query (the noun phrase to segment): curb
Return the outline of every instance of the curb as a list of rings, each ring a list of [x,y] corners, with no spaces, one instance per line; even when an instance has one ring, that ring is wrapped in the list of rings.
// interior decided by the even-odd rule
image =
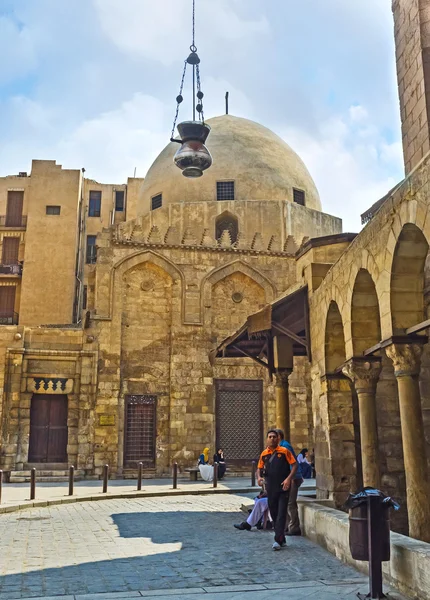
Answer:
[[[101,501],[117,499],[128,499],[175,496],[182,496],[189,495],[196,496],[200,495],[225,494],[257,493],[262,489],[259,487],[242,487],[240,488],[229,488],[223,489],[217,488],[213,488],[198,490],[191,490],[181,489],[151,492],[151,491],[139,491],[116,493],[108,493],[103,495],[71,496],[67,496],[50,500],[40,500],[28,501],[25,503],[5,505],[0,505],[0,515],[19,511],[31,508],[40,508],[65,504],[77,503],[93,501]]]

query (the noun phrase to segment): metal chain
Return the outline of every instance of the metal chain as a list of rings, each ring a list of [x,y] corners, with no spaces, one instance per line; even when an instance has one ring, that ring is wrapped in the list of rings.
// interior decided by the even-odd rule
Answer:
[[[194,48],[195,46],[195,0],[193,0],[192,17],[192,44]]]
[[[201,86],[200,75],[199,66],[197,63],[196,68],[197,88],[197,93],[201,92]],[[201,110],[199,113],[199,121],[200,119],[204,125],[203,99],[204,98],[198,98],[198,100],[201,106]]]
[[[171,135],[171,140],[174,136],[175,128],[176,128],[176,124],[179,112],[179,107],[182,101],[182,100],[177,102],[176,111],[174,119],[173,124]],[[184,63],[184,68],[181,81],[179,93],[178,97],[182,97],[182,93],[183,89],[187,65],[187,60],[185,60]]]

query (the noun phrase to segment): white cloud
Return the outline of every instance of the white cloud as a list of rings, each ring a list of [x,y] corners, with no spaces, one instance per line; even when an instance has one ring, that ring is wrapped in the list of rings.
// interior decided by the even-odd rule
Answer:
[[[185,4],[177,0],[166,0],[155,2],[150,0],[93,0],[97,10],[102,29],[112,43],[134,60],[143,58],[147,58],[170,66],[178,61],[178,54],[185,57],[191,38],[191,2]],[[269,27],[267,20],[263,16],[255,20],[240,18],[232,7],[231,0],[208,0],[199,3],[197,17],[197,33],[196,44],[199,45],[199,40],[210,37],[212,48],[219,52],[226,52],[227,48],[223,46],[222,41],[238,42],[255,35],[268,33]]]
[[[402,168],[402,148],[399,142],[388,143],[372,122],[371,117],[365,107],[354,106],[349,108],[344,115],[337,115],[321,123],[317,132],[312,136],[302,130],[292,127],[285,129],[283,137],[299,154],[306,164],[318,187],[325,212],[342,216],[343,220],[343,230],[356,232],[361,229],[360,215],[376,201],[387,193],[399,180],[398,174]]]

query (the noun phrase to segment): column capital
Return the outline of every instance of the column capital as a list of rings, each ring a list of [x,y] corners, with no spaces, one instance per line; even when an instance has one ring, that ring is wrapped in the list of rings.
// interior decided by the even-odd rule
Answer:
[[[407,376],[415,376],[419,374],[421,365],[421,357],[423,349],[423,344],[417,343],[393,343],[386,347],[385,350],[388,357],[393,363],[395,373],[396,377]]]
[[[292,372],[292,369],[281,369],[274,372],[275,379],[275,385],[278,386],[284,386],[288,384],[288,379]]]
[[[378,382],[382,367],[381,361],[381,357],[353,357],[342,366],[342,373],[353,382],[357,393],[363,392],[374,393]]]

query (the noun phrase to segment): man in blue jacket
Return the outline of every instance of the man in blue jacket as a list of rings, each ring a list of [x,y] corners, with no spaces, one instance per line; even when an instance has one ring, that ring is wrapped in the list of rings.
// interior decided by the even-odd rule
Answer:
[[[286,533],[289,536],[300,536],[301,532],[297,501],[298,492],[299,488],[303,482],[303,477],[300,468],[300,463],[298,469],[291,485],[288,504],[288,511]],[[282,429],[276,429],[279,436],[279,445],[288,449],[296,459],[296,455],[292,446],[289,442],[284,439],[284,433]]]

